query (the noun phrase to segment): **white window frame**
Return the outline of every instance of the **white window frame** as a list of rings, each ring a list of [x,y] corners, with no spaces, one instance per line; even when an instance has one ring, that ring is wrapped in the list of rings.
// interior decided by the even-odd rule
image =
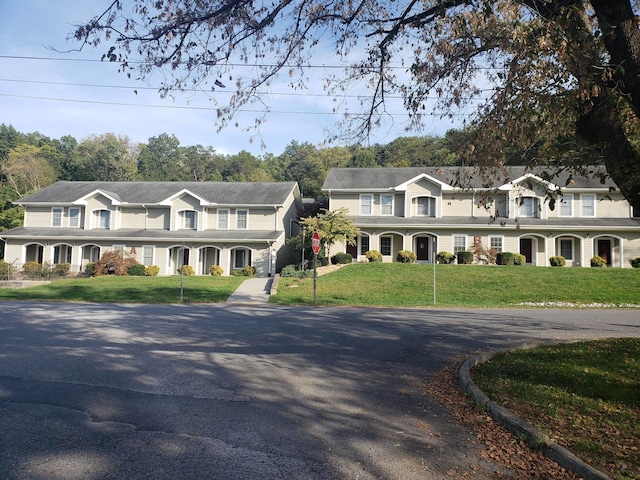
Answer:
[[[236,211],[236,230],[248,230],[249,226],[249,210],[245,209],[239,209],[237,210]],[[244,215],[244,221],[245,225],[241,227],[240,219],[241,221],[241,216],[240,218],[241,211]]]
[[[67,244],[59,244],[53,246],[53,264],[56,265],[65,263],[70,264],[72,263],[72,251],[73,247]],[[65,257],[63,262],[61,258],[63,254],[63,252]]]
[[[589,217],[591,218],[596,217],[596,194],[582,194],[580,198],[581,202],[581,217]],[[585,214],[585,207],[592,208],[592,214]],[[585,199],[591,199],[591,205],[585,205]]]
[[[467,235],[453,234],[452,237],[453,252],[456,256],[460,251],[466,251],[467,249]],[[462,239],[462,242],[459,242],[460,239]]]
[[[380,236],[380,251],[383,256],[391,256],[393,253],[393,237],[390,235],[382,235],[384,236]],[[384,253],[385,248],[383,248],[383,240],[387,240],[388,239],[389,241],[389,253]]]
[[[228,230],[229,228],[229,219],[230,213],[229,209],[218,209],[217,212],[217,228],[223,230]],[[224,217],[225,221],[225,225],[223,226],[222,227],[221,221]]]
[[[573,261],[574,257],[574,239],[572,238],[560,238],[559,241],[559,251],[560,255],[564,257],[567,260]],[[563,244],[566,244],[567,242],[570,246],[569,251],[569,255],[565,255],[564,253],[566,253],[567,249],[563,247]]]
[[[568,194],[566,195],[560,195],[558,198],[558,217],[574,217],[573,203],[574,198],[573,194]]]
[[[538,198],[534,196],[523,196],[525,197],[520,197],[517,201],[518,204],[517,207],[518,216],[524,218],[538,218]],[[530,201],[530,212],[529,209],[529,205],[526,204]]]
[[[189,230],[197,230],[198,222],[198,212],[194,210],[191,209],[187,210],[183,210],[179,212],[179,216],[182,229]]]
[[[70,228],[80,228],[81,213],[81,209],[77,207],[73,207],[68,209],[68,223]],[[75,218],[76,223],[72,222]],[[76,215],[74,216],[73,212],[74,213],[75,211]]]
[[[504,237],[502,236],[489,236],[489,249],[495,249],[496,253],[499,253],[503,251],[504,247]]]
[[[109,230],[111,227],[111,211],[107,209],[97,209],[99,210],[94,210],[95,228]],[[106,224],[107,225],[103,226],[103,222],[106,218]],[[105,217],[102,213],[106,213]]]
[[[142,263],[146,266],[156,265],[155,264],[155,246],[153,245],[143,245],[142,248]],[[147,263],[147,257],[148,259],[147,253],[150,249],[151,253],[151,259],[150,263]]]
[[[432,196],[426,196],[422,195],[424,196],[415,197],[415,217],[436,217],[436,213],[437,205],[436,198]],[[426,214],[420,213],[420,199],[427,199],[426,208]]]
[[[57,228],[61,228],[63,225],[64,209],[61,207],[53,207],[51,210],[51,226]]]
[[[380,194],[380,214],[383,216],[393,216],[394,212],[394,194]],[[384,210],[388,209],[388,211]]]
[[[374,194],[360,194],[359,199],[359,214],[363,216],[369,216],[373,215]]]
[[[233,265],[233,270],[240,270],[244,268],[249,265],[251,253],[250,253],[249,249],[245,248],[236,248],[233,252],[233,259],[232,257]],[[239,254],[242,251],[242,266],[238,266]]]

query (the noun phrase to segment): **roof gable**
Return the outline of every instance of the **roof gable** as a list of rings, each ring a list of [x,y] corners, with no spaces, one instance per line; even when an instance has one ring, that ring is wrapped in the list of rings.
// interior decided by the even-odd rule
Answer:
[[[448,190],[453,190],[454,187],[447,183],[437,179],[432,176],[426,173],[422,173],[392,188],[397,191],[406,191],[409,185],[415,184],[422,180],[425,180],[431,183],[438,185],[443,191]]]
[[[200,196],[192,192],[187,189],[182,189],[182,190],[174,194],[159,202],[158,201],[159,205],[163,205],[170,206],[177,199],[182,197],[186,195],[190,196],[199,202],[200,206],[208,206],[212,204],[211,202]]]
[[[507,191],[512,190],[523,187],[532,189],[534,183],[541,186],[545,189],[549,191],[557,191],[560,187],[549,181],[545,180],[538,176],[532,173],[528,173],[515,179],[508,183],[502,185],[498,187],[498,190]]]

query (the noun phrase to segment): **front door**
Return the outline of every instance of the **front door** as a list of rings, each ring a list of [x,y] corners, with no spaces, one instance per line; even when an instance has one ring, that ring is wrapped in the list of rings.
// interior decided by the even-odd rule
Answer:
[[[532,244],[532,239],[527,238],[520,239],[520,253],[526,257],[526,264],[532,264],[532,256],[533,258],[532,251],[533,253]]]
[[[416,259],[419,261],[429,261],[429,237],[416,237]]]
[[[611,244],[610,240],[597,240],[598,252],[598,256],[604,259],[607,266],[611,265]]]

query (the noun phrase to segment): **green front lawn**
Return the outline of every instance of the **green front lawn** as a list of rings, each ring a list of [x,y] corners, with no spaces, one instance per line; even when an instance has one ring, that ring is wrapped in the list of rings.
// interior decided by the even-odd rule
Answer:
[[[101,277],[58,279],[47,285],[20,289],[0,288],[0,300],[33,300],[122,303],[180,303],[181,276],[153,277],[121,276],[102,276]],[[209,303],[224,302],[247,277],[183,276],[183,301],[189,303]]]
[[[640,269],[543,267],[519,266],[437,265],[435,271],[436,282],[435,297],[437,306],[456,307],[505,308],[533,303],[610,304],[617,306],[640,305]],[[317,278],[317,304],[328,305],[422,307],[434,305],[434,265],[387,263],[358,263],[345,266],[333,273]],[[281,278],[277,295],[271,297],[272,302],[286,304],[311,304],[313,300],[313,278],[301,278]]]
[[[472,370],[472,379],[491,399],[511,410],[589,463],[618,479],[640,479],[640,338],[582,342],[522,350],[500,355]]]

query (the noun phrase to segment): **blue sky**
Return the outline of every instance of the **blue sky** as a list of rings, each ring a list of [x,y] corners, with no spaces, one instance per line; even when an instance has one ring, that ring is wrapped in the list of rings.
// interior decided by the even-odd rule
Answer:
[[[117,64],[98,62],[103,51],[90,49],[80,52],[59,53],[48,48],[53,47],[61,51],[78,47],[65,39],[75,25],[81,23],[102,12],[113,0],[0,0],[0,123],[12,125],[19,131],[25,133],[37,131],[55,139],[69,134],[80,140],[91,134],[112,133],[129,137],[132,141],[142,143],[162,133],[175,134],[182,146],[199,145],[210,146],[220,153],[231,154],[246,150],[256,155],[268,153],[279,155],[292,140],[320,145],[327,136],[327,131],[336,132],[335,124],[341,117],[331,112],[335,105],[330,97],[323,96],[321,70],[317,70],[318,78],[310,78],[308,91],[292,91],[285,83],[274,84],[267,100],[272,111],[260,131],[261,137],[250,138],[256,134],[231,125],[218,133],[215,125],[216,109],[214,101],[224,104],[226,92],[217,92],[218,97],[212,98],[200,93],[178,93],[175,99],[162,99],[157,92],[157,84],[131,80],[117,71]],[[395,116],[393,124],[383,126],[370,138],[370,143],[386,144],[399,136],[409,135],[403,129],[404,116]],[[418,135],[441,135],[458,125],[434,117]],[[240,127],[251,126],[257,113],[249,111],[238,116]],[[261,105],[255,105],[250,109],[257,110]],[[261,148],[261,140],[267,145]]]

